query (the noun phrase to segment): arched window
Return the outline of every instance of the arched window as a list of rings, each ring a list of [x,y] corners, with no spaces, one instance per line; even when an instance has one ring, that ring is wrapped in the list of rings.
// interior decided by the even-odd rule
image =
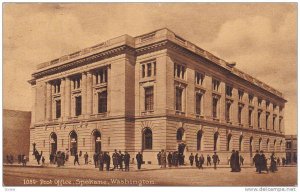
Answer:
[[[259,151],[263,150],[262,149],[262,138],[259,138]]]
[[[176,137],[177,139],[177,141],[182,141],[184,138],[184,129],[183,128],[179,128],[177,131]]]
[[[55,154],[57,150],[57,137],[56,133],[52,132],[50,135],[50,152],[51,154]]]
[[[151,150],[152,148],[152,133],[151,129],[147,128],[143,131],[143,149]]]
[[[243,147],[243,136],[241,135],[239,139],[239,151],[243,151],[244,150]]]
[[[229,151],[232,149],[232,144],[231,140],[232,136],[233,135],[229,134],[227,136],[227,146],[226,150]]]
[[[78,141],[77,134],[74,130],[70,132],[69,137],[69,148],[72,156],[74,156],[77,152]]]
[[[218,146],[219,134],[220,133],[216,132],[214,134],[214,151],[217,151],[218,150]]]
[[[197,150],[202,150],[202,141],[203,131],[201,130],[199,130],[197,134]]]
[[[96,153],[100,153],[101,151],[101,134],[99,130],[93,130],[92,135],[92,147],[94,152]]]

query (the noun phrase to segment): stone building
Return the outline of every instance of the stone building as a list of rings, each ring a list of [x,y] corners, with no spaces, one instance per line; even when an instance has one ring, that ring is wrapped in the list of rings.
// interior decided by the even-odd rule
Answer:
[[[61,150],[70,150],[72,154],[80,151],[87,152],[91,155],[96,151],[112,151],[116,149],[129,152],[133,154],[142,150],[146,163],[157,163],[155,154],[162,149],[169,151],[177,151],[179,143],[183,145],[186,156],[192,152],[207,155],[217,151],[222,163],[226,163],[232,149],[240,150],[245,159],[249,163],[256,150],[262,149],[266,152],[274,151],[279,155],[285,155],[284,120],[284,107],[286,101],[280,92],[236,68],[234,64],[230,64],[177,35],[168,29],[164,28],[150,33],[135,37],[124,35],[51,61],[40,64],[32,75],[31,83],[34,94],[32,121],[30,132],[31,143],[36,143],[37,150],[43,150],[45,154]]]
[[[287,135],[285,136],[286,146],[286,158],[287,164],[297,164],[297,135]]]

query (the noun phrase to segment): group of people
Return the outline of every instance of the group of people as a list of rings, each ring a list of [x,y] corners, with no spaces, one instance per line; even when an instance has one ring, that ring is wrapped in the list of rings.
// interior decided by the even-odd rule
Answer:
[[[257,150],[255,156],[253,157],[253,161],[255,165],[256,169],[256,173],[257,171],[260,175],[262,172],[262,171],[266,171],[268,173],[269,171],[274,172],[278,170],[277,167],[277,165],[280,165],[280,159],[278,158],[276,158],[275,154],[273,151],[270,157],[270,165],[268,168],[268,160],[262,150],[260,151]],[[283,167],[284,165],[286,163],[283,163]]]
[[[202,153],[199,157],[198,153],[197,152],[195,156],[194,156],[192,152],[191,155],[189,157],[190,164],[192,167],[195,161],[195,166],[200,169],[203,169],[203,164],[205,164],[205,159]],[[207,164],[207,166],[211,166],[211,161],[213,161],[214,167],[215,170],[217,168],[217,164],[221,163],[220,162],[219,156],[218,156],[216,152],[214,152],[214,155],[213,153],[212,157],[208,154],[206,158]]]
[[[177,151],[171,152],[168,153],[168,156],[167,154],[164,150],[161,150],[157,155],[157,157],[158,163],[161,168],[166,168],[168,163],[168,167],[178,167],[180,165],[184,165],[184,158],[185,158],[184,154]]]
[[[21,162],[23,166],[26,166],[27,160],[28,162],[27,156],[23,154],[19,154],[17,157],[18,161],[18,164],[21,164]],[[6,156],[6,160],[8,164],[13,164],[14,162],[14,156],[11,154],[7,155]]]

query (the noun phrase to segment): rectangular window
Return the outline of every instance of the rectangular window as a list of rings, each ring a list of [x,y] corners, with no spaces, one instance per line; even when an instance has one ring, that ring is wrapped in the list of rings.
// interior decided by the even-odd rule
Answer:
[[[96,84],[106,83],[107,81],[107,70],[108,72],[107,68],[103,68],[99,70],[95,73],[96,77]]]
[[[273,121],[272,126],[273,130],[275,130],[275,125],[276,117],[273,117]]]
[[[248,122],[249,126],[252,126],[252,110],[249,110],[248,115]]]
[[[81,86],[81,77],[75,77],[72,79],[73,85],[73,89],[79,89]]]
[[[253,102],[253,95],[249,95],[248,97],[249,101],[249,105],[250,103],[252,106]]]
[[[182,111],[182,97],[183,89],[176,87],[176,110],[178,111]]]
[[[147,77],[150,77],[152,73],[152,70],[151,63],[147,63]]]
[[[230,86],[226,85],[226,96],[231,97],[232,97],[232,92],[233,88]]]
[[[196,93],[196,114],[199,115],[201,114],[201,106],[202,94],[198,93]]]
[[[261,128],[261,119],[260,121],[261,117],[261,112],[259,110],[258,115],[258,128]]]
[[[61,116],[61,100],[56,100],[56,118],[60,118]]]
[[[230,102],[226,102],[225,109],[225,118],[227,122],[230,122],[230,113],[231,103]]]
[[[103,113],[107,112],[107,91],[101,91],[103,92],[99,92],[98,95],[98,113]]]
[[[174,64],[174,77],[180,78],[183,79],[185,78],[185,73],[186,69],[185,66],[177,64]]]
[[[75,96],[75,115],[77,116],[81,115],[81,106],[82,108],[81,103],[82,99],[81,101],[81,96],[77,96],[76,98]]]
[[[215,91],[219,91],[219,89],[220,81],[213,79],[212,82],[214,92]]]
[[[266,114],[266,123],[265,121],[266,125],[266,129],[268,129],[268,126],[269,114]]]
[[[266,108],[268,111],[270,103],[269,101],[266,101]]]
[[[238,121],[240,125],[242,122],[242,111],[243,107],[241,106],[239,106],[238,109]]]
[[[146,77],[145,76],[145,65],[142,65],[142,78]]]
[[[213,118],[217,118],[218,116],[217,110],[218,108],[218,98],[213,98]]]
[[[281,131],[281,128],[282,124],[281,126],[282,120],[283,119],[279,118],[279,131]]]
[[[141,73],[142,78],[156,76],[156,61],[149,61],[151,62],[146,62],[142,64],[142,75]]]
[[[149,87],[145,88],[145,111],[151,111],[153,110],[154,100],[153,86],[151,87]]]
[[[273,111],[275,111],[277,107],[277,105],[275,104],[273,104]]]
[[[244,93],[243,91],[239,90],[238,89],[239,101],[242,101]]]
[[[262,99],[258,99],[258,106],[261,107],[262,103]]]
[[[195,83],[198,85],[203,85],[204,75],[203,74],[196,71],[195,74]]]

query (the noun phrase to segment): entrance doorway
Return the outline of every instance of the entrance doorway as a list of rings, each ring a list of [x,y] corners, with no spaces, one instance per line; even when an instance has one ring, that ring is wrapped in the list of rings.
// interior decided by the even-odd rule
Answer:
[[[50,154],[56,154],[57,150],[57,137],[56,133],[51,133],[50,136]]]
[[[78,140],[77,133],[75,131],[71,131],[69,137],[69,142],[70,140],[69,145],[70,146],[69,149],[70,147],[71,156],[74,156],[77,152]]]

